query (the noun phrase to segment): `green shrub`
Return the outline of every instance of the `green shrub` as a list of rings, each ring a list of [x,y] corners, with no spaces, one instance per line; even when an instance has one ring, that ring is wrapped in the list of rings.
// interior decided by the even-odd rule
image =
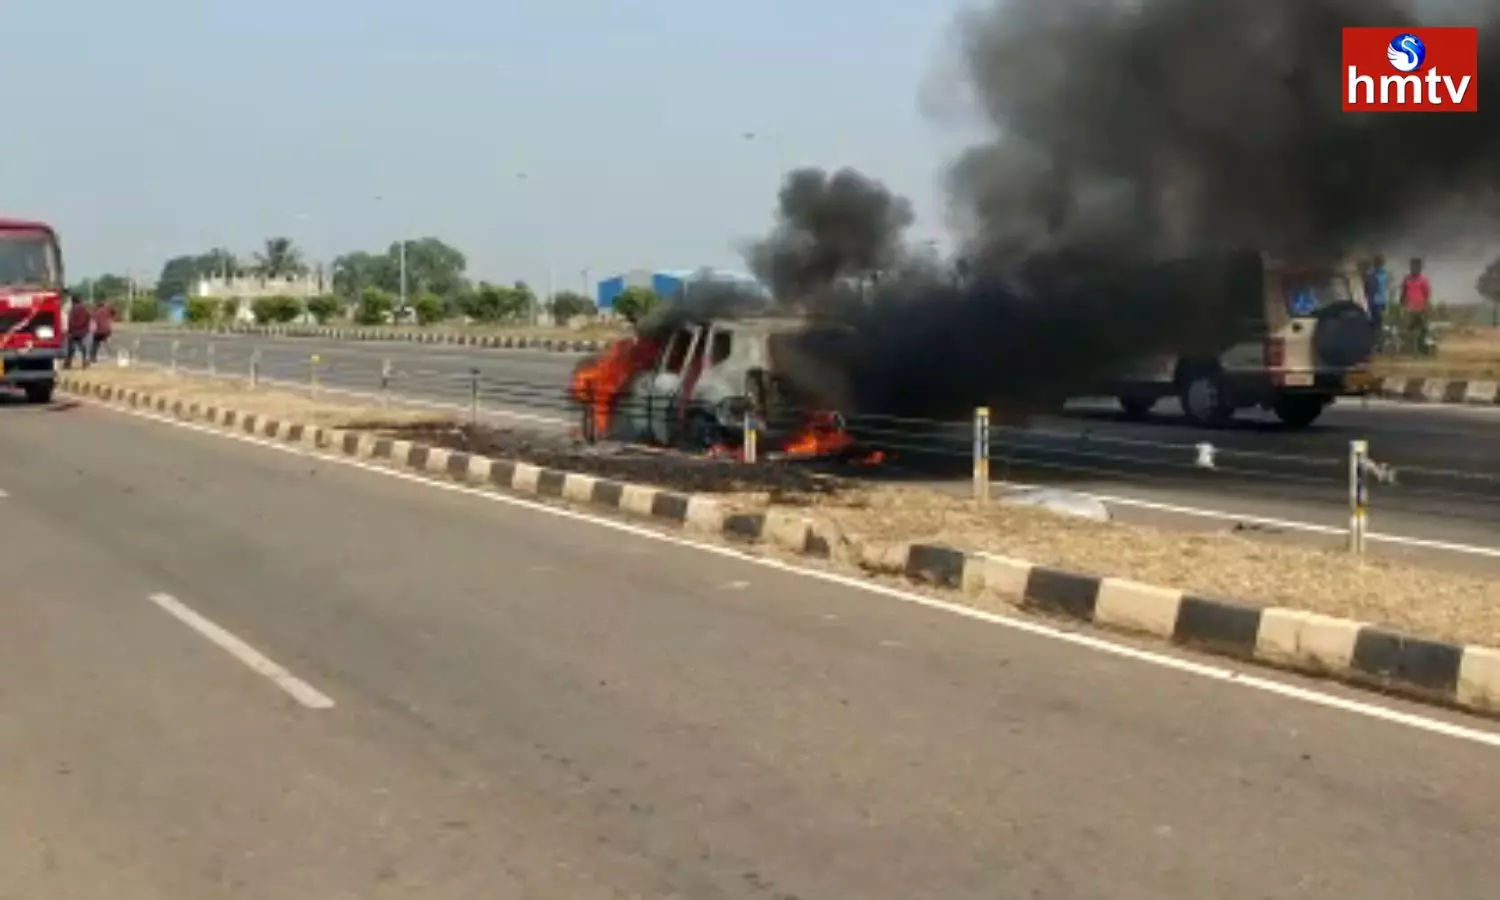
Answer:
[[[305,307],[302,301],[296,298],[288,296],[273,297],[275,321],[279,324],[288,324],[294,322],[305,313]]]
[[[377,288],[366,288],[362,293],[356,313],[357,324],[369,326],[385,324],[395,306],[395,298],[388,293]]]
[[[258,324],[287,324],[295,321],[303,312],[303,304],[295,298],[284,296],[258,298],[252,302],[252,312]]]
[[[494,323],[514,320],[520,317],[527,309],[528,295],[514,288],[494,285],[482,282],[461,298],[462,312],[477,322]]]
[[[423,293],[415,299],[413,307],[419,325],[431,325],[441,321],[446,316],[447,306],[442,298],[430,293]]]
[[[559,324],[563,324],[574,318],[582,316],[593,316],[598,311],[595,303],[585,296],[575,292],[565,291],[553,296],[550,305],[550,310],[554,320]]]
[[[187,324],[201,326],[213,323],[217,313],[219,305],[214,299],[203,297],[192,297],[187,300],[184,311],[184,320]]]
[[[251,304],[251,309],[256,325],[267,325],[275,322],[275,306],[273,298],[264,297],[253,300]]]
[[[133,322],[157,322],[161,316],[161,305],[154,296],[140,296],[130,302],[129,311],[129,319]]]
[[[616,313],[630,323],[637,323],[661,304],[661,298],[654,290],[638,287],[628,287],[617,296],[614,307]]]
[[[319,295],[308,299],[306,303],[307,310],[319,325],[324,325],[341,311],[344,303],[337,297],[332,295]]]

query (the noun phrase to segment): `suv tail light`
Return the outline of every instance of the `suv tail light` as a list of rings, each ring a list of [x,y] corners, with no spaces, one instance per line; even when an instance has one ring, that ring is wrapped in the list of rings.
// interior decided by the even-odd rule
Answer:
[[[1281,338],[1271,338],[1266,340],[1264,348],[1264,359],[1267,369],[1280,369],[1284,367],[1286,358],[1286,349],[1285,340]]]

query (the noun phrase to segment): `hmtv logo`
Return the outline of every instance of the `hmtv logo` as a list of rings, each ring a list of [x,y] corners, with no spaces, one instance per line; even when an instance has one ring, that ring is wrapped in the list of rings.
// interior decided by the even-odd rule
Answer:
[[[1441,28],[1344,28],[1342,33],[1343,111],[1351,112],[1478,112],[1478,28],[1445,27]]]

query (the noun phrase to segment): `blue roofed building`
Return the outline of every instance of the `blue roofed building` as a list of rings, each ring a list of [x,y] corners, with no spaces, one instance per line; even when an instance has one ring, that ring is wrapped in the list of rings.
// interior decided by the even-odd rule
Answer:
[[[694,269],[651,270],[634,270],[599,281],[596,288],[596,304],[601,311],[612,311],[619,295],[628,288],[635,287],[649,289],[668,301],[681,296],[691,283],[697,280],[723,281],[763,290],[758,281],[748,272],[701,267]]]

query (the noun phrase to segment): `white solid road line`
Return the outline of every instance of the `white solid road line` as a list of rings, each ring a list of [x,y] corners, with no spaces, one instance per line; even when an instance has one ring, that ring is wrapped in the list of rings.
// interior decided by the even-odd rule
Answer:
[[[1039,620],[986,611],[855,577],[807,568],[724,546],[704,543],[627,522],[451,482],[444,482],[349,458],[328,455],[293,446],[131,409],[98,404],[103,409],[217,437],[224,438],[298,456],[306,456],[369,473],[557,517],[586,523],[654,541],[681,546],[951,614],[1065,644],[1256,691],[1493,748],[1500,749],[1500,732],[1465,725],[1300,686],[1274,677],[1252,674],[1170,653],[1143,649],[1095,635],[1064,630]]]
[[[1103,503],[1200,518],[1339,537],[1347,536],[1347,528],[1222,511],[1082,490],[1072,492]],[[1370,541],[1408,547],[1500,559],[1500,548],[1463,544],[1387,533],[1371,532],[1365,536]],[[1042,485],[996,480],[998,486],[1024,489],[1034,489],[1046,487]]]
[[[286,670],[231,633],[196,612],[170,595],[156,592],[148,598],[155,604],[226,651],[256,672],[266,677],[304,706],[313,709],[328,709],[335,705],[333,700]]]

